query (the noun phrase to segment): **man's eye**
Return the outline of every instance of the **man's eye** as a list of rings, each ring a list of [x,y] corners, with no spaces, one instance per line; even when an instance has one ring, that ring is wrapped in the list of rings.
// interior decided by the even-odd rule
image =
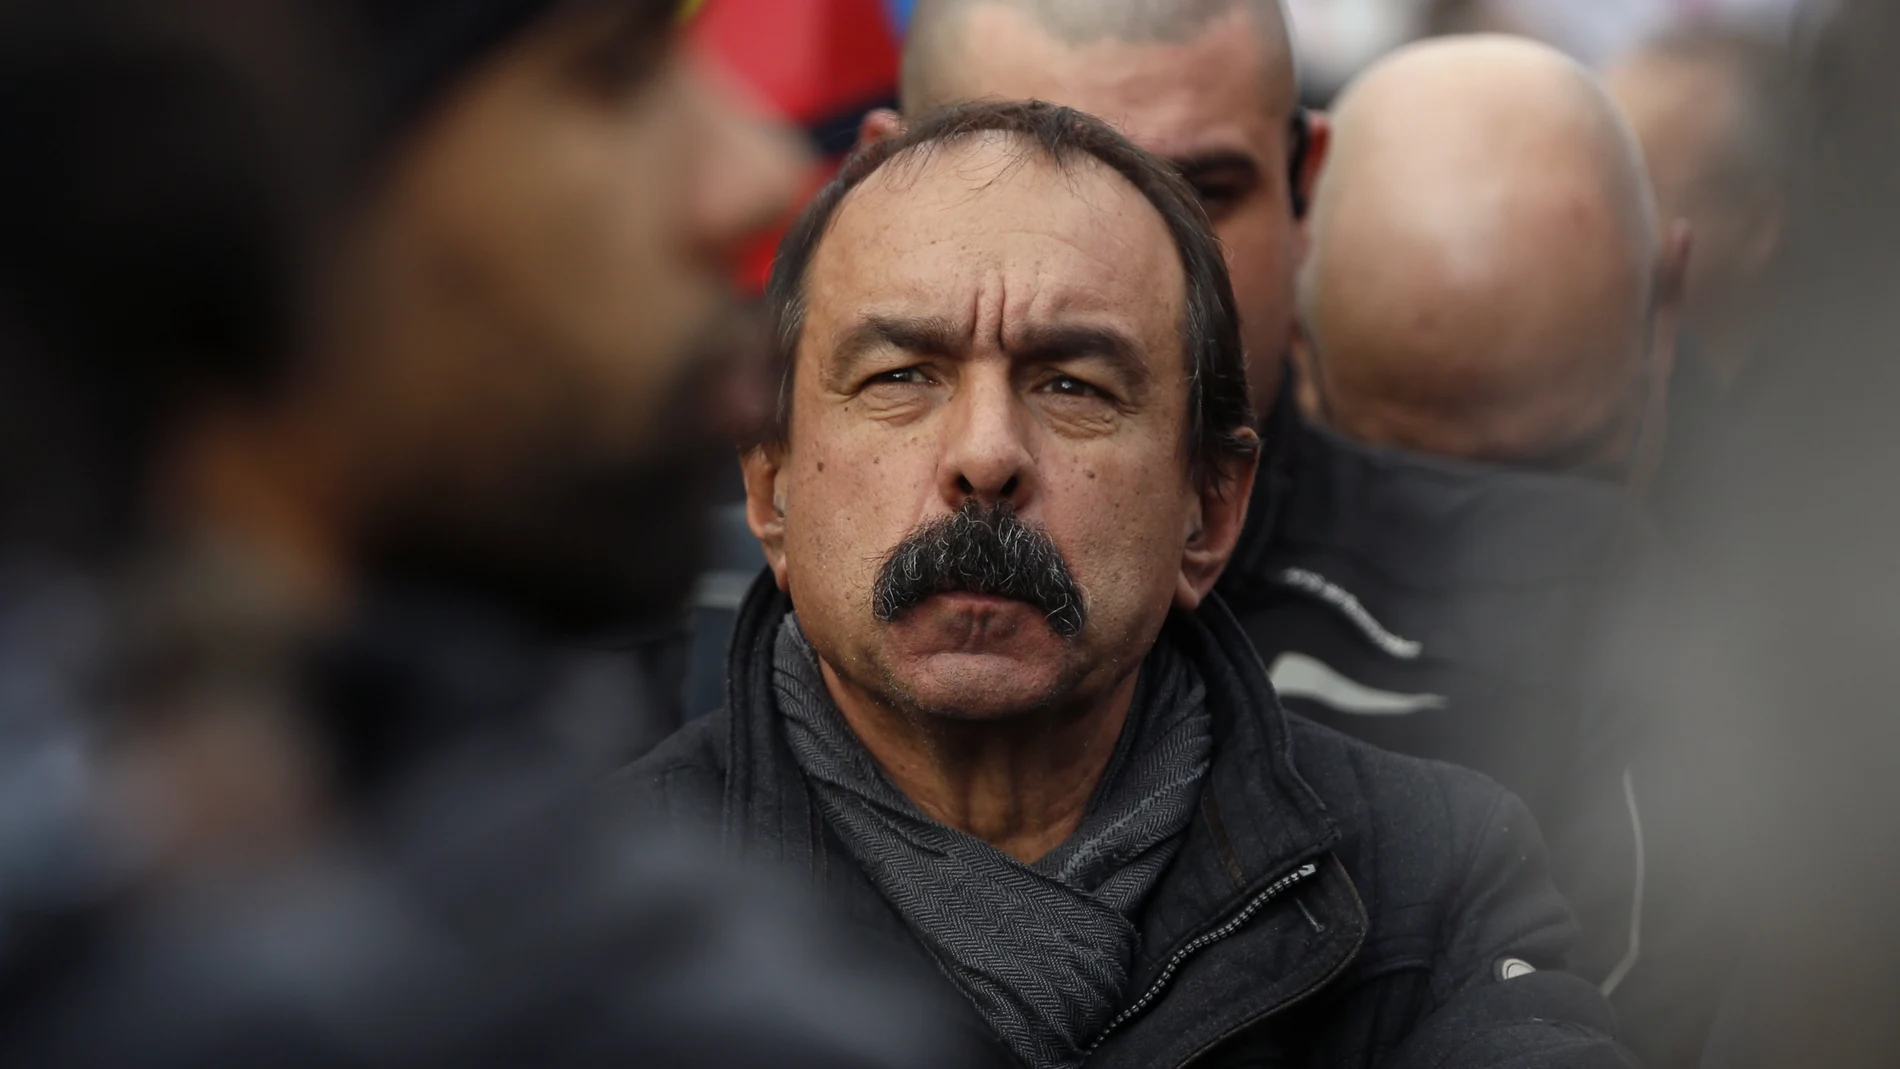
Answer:
[[[1236,208],[1246,192],[1238,186],[1222,183],[1192,183],[1193,189],[1210,219],[1219,219],[1230,213]]]
[[[879,373],[868,379],[866,385],[889,384],[925,384],[929,381],[920,368],[907,367]]]
[[[1045,388],[1050,392],[1067,396],[1101,398],[1107,396],[1103,391],[1088,383],[1069,375],[1058,375],[1051,380]]]

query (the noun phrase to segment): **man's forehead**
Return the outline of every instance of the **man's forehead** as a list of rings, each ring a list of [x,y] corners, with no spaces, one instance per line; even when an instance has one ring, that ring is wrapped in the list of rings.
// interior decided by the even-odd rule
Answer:
[[[814,255],[807,278],[808,307],[815,320],[834,310],[848,318],[861,313],[864,302],[938,306],[932,314],[967,315],[982,287],[1013,286],[1018,305],[1033,304],[1038,313],[1160,311],[1178,315],[1183,274],[1173,240],[1157,209],[1133,185],[1099,161],[1084,156],[1058,164],[1041,149],[1011,138],[986,137],[933,146],[890,161],[846,196]]]

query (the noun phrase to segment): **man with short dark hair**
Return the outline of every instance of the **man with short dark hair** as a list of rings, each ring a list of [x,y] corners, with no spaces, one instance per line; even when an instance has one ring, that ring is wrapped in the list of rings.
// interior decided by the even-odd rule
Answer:
[[[1328,119],[1301,108],[1293,44],[1280,0],[920,0],[912,17],[903,64],[900,102],[906,118],[966,100],[1041,99],[1072,106],[1105,119],[1146,149],[1168,158],[1195,190],[1222,241],[1240,308],[1255,411],[1269,413],[1281,391],[1293,329],[1293,277],[1304,254],[1305,238],[1299,222],[1327,153]],[[866,137],[888,136],[902,125],[897,114],[883,110],[866,117]]]
[[[753,861],[790,867],[847,913],[932,962],[1010,1061],[1029,1067],[1283,1064],[1316,1066],[1625,1065],[1601,996],[1561,968],[1573,926],[1547,878],[1533,821],[1509,793],[1472,773],[1387,754],[1281,713],[1262,665],[1212,589],[1240,537],[1258,458],[1235,310],[1220,251],[1185,182],[1099,121],[1051,104],[990,104],[952,110],[859,153],[807,210],[783,244],[770,289],[784,374],[775,433],[745,456],[748,516],[771,565],[746,599],[732,646],[728,708],[696,722],[618,778],[631,807],[720,828],[729,848]]]

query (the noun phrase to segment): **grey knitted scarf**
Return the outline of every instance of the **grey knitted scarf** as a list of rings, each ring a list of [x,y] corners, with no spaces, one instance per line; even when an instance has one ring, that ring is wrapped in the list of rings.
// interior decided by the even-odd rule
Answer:
[[[1126,727],[1081,824],[1067,841],[1033,865],[1024,865],[980,840],[928,818],[892,785],[844,721],[826,690],[817,660],[792,615],[787,615],[776,640],[773,679],[787,740],[825,819],[879,890],[1010,1049],[1030,1069],[1077,1066],[1123,1003],[1138,935],[1132,918],[1176,853],[1194,810],[1213,747],[1204,686],[1189,664],[1163,642],[1145,660]]]

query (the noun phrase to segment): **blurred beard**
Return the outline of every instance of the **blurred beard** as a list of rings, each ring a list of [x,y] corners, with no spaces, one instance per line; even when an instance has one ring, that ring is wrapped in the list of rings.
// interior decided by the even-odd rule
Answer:
[[[702,569],[710,540],[710,510],[732,478],[736,462],[732,445],[706,425],[708,383],[726,366],[721,360],[694,360],[655,410],[665,423],[646,439],[653,444],[638,455],[607,456],[576,439],[549,440],[522,457],[509,478],[481,494],[429,493],[426,486],[386,511],[368,546],[370,580],[377,589],[398,588],[493,604],[541,633],[565,639],[639,636],[677,627]]]

